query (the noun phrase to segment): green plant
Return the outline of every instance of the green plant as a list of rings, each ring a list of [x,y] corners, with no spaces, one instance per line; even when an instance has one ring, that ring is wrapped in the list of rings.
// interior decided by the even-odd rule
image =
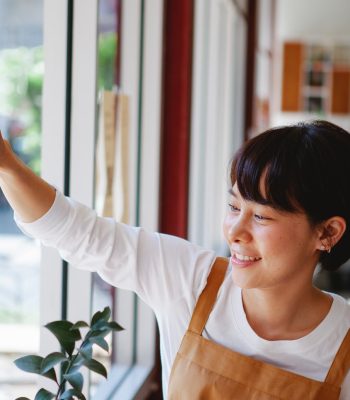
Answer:
[[[99,89],[112,90],[115,80],[115,67],[117,48],[117,37],[115,32],[110,32],[99,35],[98,52],[98,85]]]
[[[14,148],[29,166],[33,169],[35,173],[40,174],[41,111],[42,91],[44,71],[43,48],[39,47],[29,48],[21,47],[13,49],[5,49],[0,51],[0,72],[2,79],[2,84],[0,88],[0,114],[9,121],[8,131],[10,139]]]
[[[0,116],[5,117],[13,126],[8,128],[12,146],[16,149],[19,154],[38,176],[41,171],[41,122],[43,81],[45,72],[43,50],[43,46],[30,48],[22,47],[11,49],[4,49],[0,51],[0,74],[1,78],[0,93]],[[112,90],[115,79],[115,60],[117,49],[117,36],[114,32],[99,34],[98,53],[98,88]]]
[[[48,378],[54,381],[58,386],[56,394],[42,388],[37,393],[34,400],[49,400],[54,399],[61,400],[77,398],[83,400],[85,400],[82,390],[84,381],[83,376],[78,370],[83,366],[107,378],[107,372],[103,364],[93,358],[92,347],[96,345],[108,352],[109,346],[105,338],[110,332],[124,330],[121,326],[113,321],[109,321],[111,314],[110,308],[106,307],[103,311],[99,311],[94,314],[91,320],[90,325],[83,321],[79,321],[74,324],[65,320],[61,320],[48,323],[45,327],[54,334],[61,346],[62,352],[52,352],[44,358],[36,355],[30,355],[22,357],[14,361],[17,367],[24,371],[37,374]],[[80,330],[81,328],[89,328],[83,339]],[[20,397],[15,400],[30,400],[25,397]],[[57,374],[55,368],[60,366],[60,374]],[[66,383],[70,384],[71,388],[66,388]],[[78,348],[76,342],[81,342]]]

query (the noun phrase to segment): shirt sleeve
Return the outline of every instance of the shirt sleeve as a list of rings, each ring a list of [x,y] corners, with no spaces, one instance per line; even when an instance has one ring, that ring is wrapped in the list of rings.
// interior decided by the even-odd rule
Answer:
[[[132,290],[154,309],[162,307],[167,307],[169,302],[175,301],[184,295],[196,298],[205,285],[208,272],[215,257],[214,252],[203,249],[183,239],[174,236],[151,232],[139,227],[133,227],[117,222],[111,218],[98,217],[94,210],[65,196],[58,190],[53,204],[49,211],[36,221],[29,223],[23,223],[16,214],[15,220],[20,229],[26,234],[40,240],[44,245],[57,248],[62,258],[78,268],[96,272],[106,281],[112,285],[124,289]]]

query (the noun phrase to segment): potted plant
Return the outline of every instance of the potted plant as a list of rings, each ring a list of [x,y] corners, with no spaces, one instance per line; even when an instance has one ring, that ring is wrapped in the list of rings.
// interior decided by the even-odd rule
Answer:
[[[48,354],[45,358],[37,355],[28,355],[17,359],[14,362],[17,367],[24,371],[37,374],[52,380],[57,384],[57,392],[53,393],[43,388],[37,392],[34,400],[49,400],[54,399],[59,400],[72,399],[76,398],[82,400],[86,399],[82,392],[84,382],[83,375],[79,372],[80,368],[84,366],[90,370],[99,374],[107,378],[107,372],[103,364],[93,358],[92,346],[96,345],[108,352],[109,346],[105,338],[110,332],[124,330],[121,326],[114,321],[110,321],[111,311],[109,307],[105,307],[103,311],[99,311],[94,314],[89,324],[83,321],[73,323],[65,320],[61,320],[48,323],[45,327],[54,334],[61,346],[61,351]],[[88,329],[84,337],[81,333],[81,328]],[[30,400],[25,397],[20,397],[15,400]],[[67,384],[71,385],[68,389]]]

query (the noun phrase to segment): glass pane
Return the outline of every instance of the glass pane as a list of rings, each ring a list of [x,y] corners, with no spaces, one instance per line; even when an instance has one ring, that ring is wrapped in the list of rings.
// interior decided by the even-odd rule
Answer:
[[[42,42],[42,22],[43,0],[26,1],[14,0],[0,0],[0,13],[2,22],[0,28],[0,127],[4,136],[11,144],[16,153],[38,174],[40,174],[40,136],[41,114],[41,97],[44,68]],[[0,399],[13,399],[21,395],[33,397],[36,391],[36,376],[21,371],[14,366],[13,361],[17,358],[26,354],[33,354],[39,351],[39,274],[40,252],[39,244],[23,235],[16,226],[13,220],[13,214],[2,193],[0,193],[0,328],[1,335],[0,348]]]
[[[103,91],[112,92],[117,85],[118,79],[117,77],[118,73],[118,46],[119,0],[99,0],[99,7],[98,32],[98,68],[97,72],[98,78],[99,106],[99,115],[102,111]],[[113,319],[116,319],[114,308],[116,294],[115,289],[105,282],[96,274],[93,274],[93,280],[92,311],[93,313],[107,306],[111,307],[112,311]],[[113,339],[110,334],[106,339],[110,347],[109,354],[99,348],[95,348],[95,358],[101,362],[106,367],[110,377],[114,354],[112,350],[113,344]],[[97,374],[91,374],[91,382],[90,391],[92,398],[96,398],[96,390],[106,382],[104,378]],[[111,216],[102,209],[99,215]],[[99,204],[99,200],[96,200],[96,208],[100,209]],[[97,167],[97,175],[100,173]],[[96,199],[100,196],[97,194]],[[99,191],[97,186],[97,192]]]

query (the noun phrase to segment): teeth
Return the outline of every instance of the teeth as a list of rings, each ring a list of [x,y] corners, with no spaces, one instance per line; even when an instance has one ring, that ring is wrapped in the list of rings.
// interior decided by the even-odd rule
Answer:
[[[256,261],[260,259],[259,257],[253,257],[242,255],[238,253],[234,253],[234,256],[238,259],[242,261]]]

